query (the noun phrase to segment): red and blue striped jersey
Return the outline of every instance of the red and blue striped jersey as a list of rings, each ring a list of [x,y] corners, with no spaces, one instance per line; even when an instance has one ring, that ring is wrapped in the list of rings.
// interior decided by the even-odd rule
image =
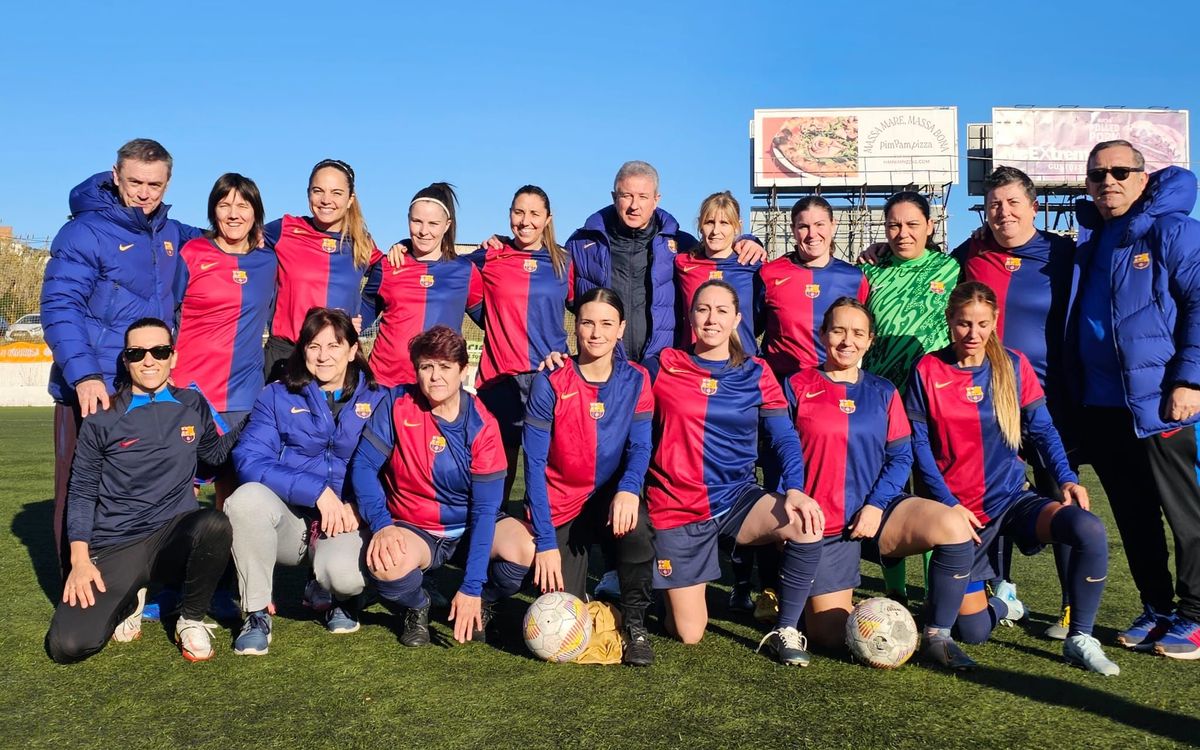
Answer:
[[[1061,365],[1062,348],[1065,340],[1067,315],[1073,284],[1075,243],[1069,238],[1038,230],[1029,242],[1017,248],[1003,249],[990,237],[984,239],[970,239],[952,253],[961,264],[963,280],[983,282],[996,293],[999,306],[996,333],[1006,345],[1023,353],[1029,360],[1040,381],[1045,385],[1048,371],[1057,372]]]
[[[762,267],[760,263],[744,264],[739,262],[736,255],[718,259],[707,258],[702,249],[696,248],[695,252],[678,254],[674,258],[674,274],[678,294],[676,298],[680,313],[680,319],[676,325],[677,336],[676,347],[686,347],[695,342],[695,335],[688,321],[688,314],[695,291],[705,282],[715,279],[723,280],[733,287],[739,298],[742,320],[738,327],[739,342],[748,355],[758,355],[756,323],[753,311],[758,294],[759,283],[758,270]]]
[[[864,504],[884,510],[895,500],[905,495],[904,486],[912,469],[911,431],[898,391],[889,381],[862,370],[854,383],[832,381],[820,368],[808,368],[792,375],[784,384],[807,467],[804,492],[818,502],[825,516],[825,536],[838,536]]]
[[[272,334],[292,342],[297,342],[300,328],[309,309],[313,307],[328,307],[342,310],[352,317],[361,314],[364,329],[374,320],[374,310],[363,299],[360,292],[367,268],[355,268],[353,242],[337,233],[327,233],[316,229],[309,218],[286,215],[281,219],[268,223],[264,229],[264,243],[274,249],[278,257],[278,278],[276,303],[270,328]]]
[[[172,373],[174,381],[183,385],[195,383],[218,412],[251,410],[263,387],[263,337],[274,300],[277,266],[276,253],[266,248],[254,249],[243,255],[226,253],[207,238],[200,237],[187,242],[181,250],[176,280],[176,299],[181,300],[178,311],[177,363]]]
[[[402,266],[394,267],[382,253],[374,260],[368,273],[367,288],[376,288],[376,308],[379,319],[379,329],[370,354],[370,365],[379,383],[389,386],[415,382],[415,371],[408,352],[409,342],[419,334],[441,324],[461,333],[464,311],[476,319],[480,314],[483,298],[482,279],[478,269],[465,257],[424,262],[408,257]]]
[[[906,411],[912,423],[915,460],[933,498],[949,505],[962,504],[985,522],[998,516],[1025,490],[1025,465],[1014,448],[1005,443],[996,419],[991,390],[992,369],[987,359],[980,367],[958,367],[951,346],[922,356],[914,368],[905,397]],[[1005,349],[1013,362],[1022,426],[1046,459],[1059,483],[1079,481],[1069,467],[1061,441],[1046,410],[1044,392],[1028,359],[1017,351]]]
[[[651,426],[654,404],[649,374],[643,367],[615,358],[609,380],[598,384],[585,379],[573,358],[563,367],[539,373],[532,383],[524,423],[524,437],[526,501],[538,551],[556,548],[555,528],[577,518],[589,496],[616,478],[616,490],[640,495],[651,452]]]
[[[803,491],[804,467],[799,442],[787,414],[787,403],[779,384],[763,360],[749,357],[741,366],[731,367],[727,361],[715,362],[703,360],[684,350],[666,349],[647,363],[652,377],[655,407],[654,428],[654,450],[647,482],[647,501],[651,522],[655,528],[666,529],[721,516],[729,510],[741,492],[754,483],[760,421],[770,435],[772,446],[783,467],[783,488]]]
[[[755,305],[763,319],[763,356],[777,376],[782,379],[798,371],[821,364],[826,358],[819,331],[825,312],[833,302],[844,296],[855,298],[865,304],[869,291],[869,283],[858,268],[837,259],[820,268],[807,267],[797,260],[794,253],[790,253],[762,266],[759,272],[761,296]]]
[[[468,256],[482,271],[485,339],[476,382],[477,387],[485,386],[500,376],[535,371],[549,353],[566,351],[566,333],[564,323],[566,305],[573,300],[573,267],[569,257],[562,277],[556,274],[549,252],[544,248],[531,252],[523,251],[506,244],[498,250],[482,248]]]

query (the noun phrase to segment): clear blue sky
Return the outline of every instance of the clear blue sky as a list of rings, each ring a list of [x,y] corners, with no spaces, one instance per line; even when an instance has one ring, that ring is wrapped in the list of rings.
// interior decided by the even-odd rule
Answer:
[[[662,205],[691,229],[700,200],[710,192],[731,188],[748,209],[750,160],[747,125],[755,108],[796,107],[957,105],[961,154],[965,155],[965,124],[990,120],[990,107],[1020,104],[1188,108],[1200,119],[1200,79],[1195,30],[1200,17],[1195,0],[1059,2],[810,2],[542,3],[306,3],[123,3],[25,2],[6,6],[0,70],[3,115],[0,119],[0,220],[22,235],[51,236],[67,217],[67,191],[81,179],[112,164],[116,147],[131,137],[154,137],[174,153],[176,168],[168,195],[175,218],[203,225],[206,194],[219,173],[235,170],[255,179],[263,190],[269,218],[306,211],[305,183],[311,164],[324,157],[342,158],[357,168],[359,200],[379,245],[406,237],[406,205],[414,191],[436,179],[453,182],[462,200],[458,240],[471,242],[507,229],[507,207],[513,190],[524,183],[541,184],[550,194],[561,240],[608,199],[613,173],[623,160],[641,158],[656,164],[662,176]],[[961,238],[975,225],[964,178],[951,197],[951,238]]]

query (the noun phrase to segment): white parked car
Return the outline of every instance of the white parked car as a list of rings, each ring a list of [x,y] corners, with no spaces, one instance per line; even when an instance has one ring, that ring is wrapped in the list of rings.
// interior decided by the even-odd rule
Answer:
[[[34,341],[43,339],[43,331],[40,319],[40,314],[26,314],[15,321],[4,335],[8,341]]]

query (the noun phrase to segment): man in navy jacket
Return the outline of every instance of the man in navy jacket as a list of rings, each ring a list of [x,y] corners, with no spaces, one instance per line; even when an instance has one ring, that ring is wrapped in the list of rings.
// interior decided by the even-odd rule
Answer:
[[[1082,405],[1079,434],[1086,459],[1093,464],[1108,496],[1144,611],[1118,638],[1121,645],[1179,659],[1200,659],[1200,486],[1197,461],[1197,421],[1200,416],[1200,223],[1188,216],[1196,200],[1196,175],[1174,166],[1147,176],[1143,155],[1126,140],[1097,143],[1088,158],[1087,189],[1092,201],[1081,201],[1076,208],[1080,224],[1092,232],[1076,253],[1080,282],[1071,318],[1067,356],[1074,359]],[[1165,515],[1175,540],[1177,582],[1173,592],[1161,516]]]
[[[63,535],[63,514],[75,439],[82,419],[108,407],[125,331],[132,322],[146,316],[171,321],[175,318],[174,282],[179,248],[200,231],[167,218],[170,207],[162,203],[171,174],[172,157],[157,141],[136,138],[118,149],[116,165],[110,170],[92,176],[70,191],[71,218],[54,238],[41,292],[41,317],[46,341],[54,357],[48,390],[55,401],[55,538],[64,573],[69,558]]]

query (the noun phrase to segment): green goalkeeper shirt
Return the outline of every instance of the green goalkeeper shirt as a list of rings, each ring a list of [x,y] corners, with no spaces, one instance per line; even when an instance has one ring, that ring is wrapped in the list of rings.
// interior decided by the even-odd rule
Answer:
[[[959,263],[950,255],[934,250],[927,250],[919,257],[909,260],[898,257],[889,249],[882,253],[877,264],[862,267],[870,287],[867,305],[876,318],[876,338],[866,356],[864,366],[870,372],[890,380],[903,396],[912,367],[921,355],[944,347],[950,343],[946,312],[947,301],[950,293],[958,282],[960,271]]]

